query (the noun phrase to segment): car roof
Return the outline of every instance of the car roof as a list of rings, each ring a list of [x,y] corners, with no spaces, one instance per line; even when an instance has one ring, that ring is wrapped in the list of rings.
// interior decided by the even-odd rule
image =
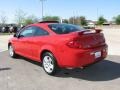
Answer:
[[[40,21],[42,22],[38,22],[27,26],[37,26],[35,25],[40,26],[48,26],[50,24],[58,24],[60,22],[58,21]]]

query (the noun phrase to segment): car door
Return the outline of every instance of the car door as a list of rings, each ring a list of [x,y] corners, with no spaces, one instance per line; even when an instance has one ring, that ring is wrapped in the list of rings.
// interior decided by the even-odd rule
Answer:
[[[47,31],[42,29],[42,28],[35,26],[31,28],[33,29],[33,35],[34,37],[32,41],[33,41],[31,51],[32,51],[32,55],[34,59],[35,60],[39,60],[40,58],[40,52],[41,48],[45,43],[47,39],[45,38],[48,38],[49,34]]]
[[[31,49],[31,45],[33,36],[33,32],[32,27],[28,27],[24,29],[19,33],[19,34],[17,38],[17,42],[15,43],[16,45],[15,44],[16,48],[15,46],[17,52],[21,55],[27,57],[31,58],[32,54]]]

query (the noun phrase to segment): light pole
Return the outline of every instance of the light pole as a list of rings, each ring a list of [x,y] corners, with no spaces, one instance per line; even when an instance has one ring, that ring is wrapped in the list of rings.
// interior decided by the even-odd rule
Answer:
[[[41,4],[42,16],[42,20],[43,22],[44,14],[44,1],[47,1],[45,0],[40,0]]]

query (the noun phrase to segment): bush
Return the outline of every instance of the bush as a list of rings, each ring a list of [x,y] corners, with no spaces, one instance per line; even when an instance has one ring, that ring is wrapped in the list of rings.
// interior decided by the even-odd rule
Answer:
[[[113,18],[115,23],[118,25],[120,25],[120,15],[118,15],[118,16]]]

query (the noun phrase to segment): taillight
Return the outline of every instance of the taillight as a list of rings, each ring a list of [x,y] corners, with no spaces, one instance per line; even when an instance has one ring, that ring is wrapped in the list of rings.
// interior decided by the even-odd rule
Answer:
[[[82,46],[80,41],[81,40],[75,39],[72,40],[67,43],[67,47],[68,46],[71,48],[82,48]]]

